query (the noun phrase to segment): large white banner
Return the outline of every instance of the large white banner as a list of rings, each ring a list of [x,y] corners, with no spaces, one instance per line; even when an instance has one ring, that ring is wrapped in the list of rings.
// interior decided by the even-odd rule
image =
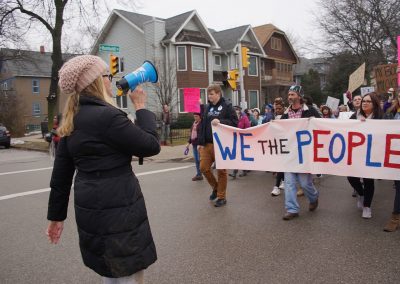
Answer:
[[[325,174],[374,178],[381,179],[400,180],[400,122],[395,120],[369,120],[365,121],[308,118],[302,119],[277,120],[262,125],[246,129],[240,129],[220,124],[213,128],[214,146],[217,169],[241,169],[267,171]]]

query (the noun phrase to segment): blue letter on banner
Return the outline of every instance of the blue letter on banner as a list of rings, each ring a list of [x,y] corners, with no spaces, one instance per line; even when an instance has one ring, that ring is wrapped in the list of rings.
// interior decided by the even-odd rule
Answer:
[[[252,136],[252,134],[250,133],[240,133],[241,149],[241,159],[244,161],[254,161],[254,158],[252,157],[245,157],[244,150],[245,149],[249,149],[250,147],[250,145],[244,144],[244,136]]]
[[[303,159],[302,148],[303,146],[311,144],[312,138],[310,132],[306,130],[302,130],[304,131],[297,131],[296,134],[298,146],[299,163],[302,164],[303,164]],[[301,141],[301,135],[305,135],[304,134],[308,136],[310,138],[306,141]]]
[[[229,159],[232,160],[236,159],[236,148],[237,138],[237,134],[235,131],[233,134],[233,146],[232,151],[231,153],[229,147],[225,147],[225,150],[224,150],[220,140],[216,132],[213,133],[214,138],[218,145],[222,156],[223,160],[226,160],[227,156],[229,156]]]

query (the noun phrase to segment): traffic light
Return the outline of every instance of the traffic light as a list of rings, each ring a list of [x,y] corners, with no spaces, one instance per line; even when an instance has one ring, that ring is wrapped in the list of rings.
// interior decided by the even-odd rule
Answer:
[[[111,75],[114,76],[118,73],[119,73],[119,57],[111,54],[110,56],[109,65],[109,70]]]
[[[249,62],[250,56],[248,55],[249,49],[250,48],[244,47],[241,48],[242,58],[242,64],[243,68],[248,68],[250,64],[250,60]]]
[[[227,80],[232,90],[236,90],[237,86],[237,84],[236,82],[239,75],[238,71],[237,69],[233,69],[235,70],[228,71],[228,80]]]

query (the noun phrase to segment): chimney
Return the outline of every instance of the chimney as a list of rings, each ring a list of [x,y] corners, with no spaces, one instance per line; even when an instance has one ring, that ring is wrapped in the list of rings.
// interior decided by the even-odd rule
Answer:
[[[42,44],[40,47],[40,53],[43,54],[45,53],[45,48]]]

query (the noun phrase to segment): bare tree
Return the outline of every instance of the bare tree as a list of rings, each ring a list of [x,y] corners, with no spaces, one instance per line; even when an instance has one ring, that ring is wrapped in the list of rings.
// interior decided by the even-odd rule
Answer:
[[[11,131],[12,135],[18,137],[23,135],[25,131],[24,120],[23,116],[16,116],[15,113],[22,113],[25,107],[25,103],[21,98],[17,96],[15,90],[11,89],[6,90],[2,88],[0,91],[0,122],[3,124]]]
[[[395,37],[399,30],[399,26],[398,19],[400,15],[400,0],[333,0],[329,1],[320,1],[319,4],[321,10],[317,17],[317,21],[324,35],[324,43],[327,48],[326,50],[333,53],[341,52],[347,50],[358,56],[361,62],[366,62],[367,66],[367,71],[371,71],[373,65],[386,62],[392,59],[393,52],[397,47]]]
[[[154,60],[155,66],[158,72],[158,83],[154,84],[154,88],[157,98],[157,102],[154,107],[161,112],[162,106],[166,104],[170,106],[171,113],[173,113],[174,108],[177,107],[179,110],[178,101],[178,91],[177,87],[176,66],[172,61],[169,65],[170,66],[166,66],[164,61],[160,60]]]
[[[52,63],[50,88],[48,97],[48,113],[49,121],[51,121],[57,106],[58,100],[58,72],[63,63],[62,54],[62,40],[64,24],[72,23],[79,27],[89,27],[89,31],[93,29],[94,23],[98,23],[103,15],[104,10],[109,11],[110,9],[106,0],[101,1],[87,0],[45,0],[41,1],[33,0],[2,0],[0,10],[0,44],[3,44],[11,39],[19,39],[20,37],[28,34],[36,28],[44,34],[46,30],[51,37],[52,45]],[[136,1],[115,0],[127,7],[135,8]],[[80,35],[78,40],[83,41]],[[64,33],[70,36],[72,33]]]

